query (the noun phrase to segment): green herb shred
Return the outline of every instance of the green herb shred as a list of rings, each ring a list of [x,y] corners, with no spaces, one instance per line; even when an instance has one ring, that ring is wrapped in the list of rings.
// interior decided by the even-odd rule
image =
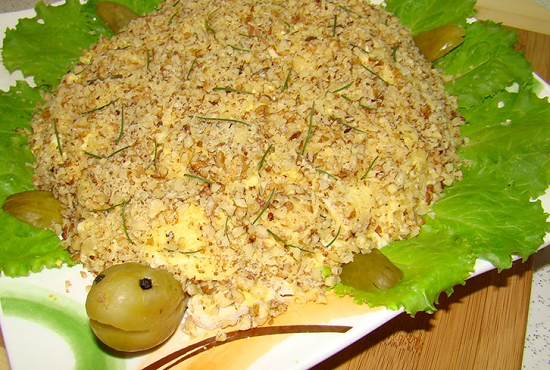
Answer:
[[[310,112],[308,129],[307,133],[306,138],[304,141],[304,142],[301,153],[302,157],[304,155],[307,145],[314,133],[314,130],[312,133],[312,127],[314,111],[315,103],[313,101],[311,110]]]
[[[81,115],[86,115],[103,109],[113,104],[120,99],[118,98],[116,99],[115,99],[106,104],[103,105],[92,109],[87,111],[82,112]]]
[[[292,245],[288,243],[281,238],[279,236],[269,229],[267,229],[267,232],[278,241],[285,245],[286,246],[297,249],[301,251],[306,253],[315,254],[315,252],[301,248],[297,246]]]
[[[365,179],[369,173],[372,169],[376,161],[378,160],[379,156],[380,155],[377,155],[370,164],[367,170],[363,176],[362,175],[361,180]]]
[[[220,9],[216,9],[210,13],[205,21],[205,25],[204,25],[206,30],[212,32],[212,33],[216,33],[216,31],[211,27],[210,22],[214,13],[218,11]]]
[[[209,184],[213,184],[211,183],[213,182],[205,178],[195,175],[187,173],[186,173],[182,176],[199,180]]]
[[[275,189],[273,189],[268,199],[264,205],[262,209],[255,219],[253,220],[252,224],[255,224],[260,218],[266,210],[271,202],[272,199],[275,193]]]
[[[329,248],[337,239],[341,231],[341,226],[340,226],[337,231],[336,235],[334,237],[325,247],[325,248]]]
[[[285,81],[281,90],[281,93],[288,89],[289,84],[289,80],[292,72],[293,71],[292,67],[291,67],[285,79]]]
[[[262,169],[264,161],[267,155],[271,149],[273,145],[274,144],[270,144],[262,156],[259,163],[258,168],[258,172]]]
[[[120,140],[122,139],[124,127],[124,104],[121,109],[121,116],[120,123],[119,134],[115,142],[115,144],[119,144]]]
[[[61,145],[60,140],[59,134],[57,126],[57,121],[54,121],[53,123],[54,133],[58,150],[61,157],[63,156],[63,153]]]

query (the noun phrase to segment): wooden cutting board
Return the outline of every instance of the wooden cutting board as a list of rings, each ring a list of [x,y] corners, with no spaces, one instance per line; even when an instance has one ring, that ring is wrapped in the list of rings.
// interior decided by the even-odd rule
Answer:
[[[521,369],[532,276],[533,257],[526,262],[517,262],[512,269],[499,273],[493,271],[472,279],[464,286],[459,286],[450,298],[442,297],[436,313],[432,315],[418,313],[414,319],[406,315],[402,315],[383,326],[373,333],[315,367],[314,370],[356,370],[360,369],[397,370],[410,370],[415,369],[432,370],[485,370],[489,369],[516,370]],[[521,41],[519,48],[525,50],[526,56],[533,64],[537,73],[546,80],[550,82],[550,32],[545,32],[544,27],[537,32],[544,32],[548,35],[518,29],[518,35]],[[509,1],[515,4],[524,4],[529,0],[479,0],[478,4],[488,4],[495,9],[500,9]],[[9,370],[9,365],[0,339],[0,370]],[[516,18],[509,22],[504,20],[506,24],[519,26]],[[535,11],[531,18],[540,18],[541,12]],[[501,20],[492,15],[490,19]],[[548,17],[546,27],[550,24]]]
[[[315,367],[312,370],[452,370],[521,370],[532,279],[533,260],[537,256],[532,256],[526,263],[516,262],[513,267],[500,273],[493,271],[469,280],[465,286],[458,286],[449,298],[442,297],[436,313],[432,315],[421,313],[412,318],[404,314],[391,321],[361,340]],[[524,51],[526,58],[532,62],[535,72],[546,81],[550,81],[550,36],[523,30],[516,30],[520,41],[517,48]]]

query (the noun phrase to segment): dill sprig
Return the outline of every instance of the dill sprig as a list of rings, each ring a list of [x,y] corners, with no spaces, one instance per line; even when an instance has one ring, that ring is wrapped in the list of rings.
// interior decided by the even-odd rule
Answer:
[[[227,240],[230,245],[232,244],[229,235],[228,229],[229,215],[226,215],[226,218],[224,228],[224,233]]]
[[[361,180],[365,179],[369,173],[372,169],[376,161],[378,160],[379,156],[380,155],[377,155],[370,164],[367,170],[363,176],[362,175]]]
[[[213,90],[215,91],[219,91],[232,92],[246,94],[253,95],[253,93],[248,91],[226,87],[214,87]]]
[[[166,25],[170,26],[172,24],[173,20],[179,13],[180,12],[175,12],[170,18],[168,24]]]
[[[191,251],[183,251],[175,250],[167,248],[162,248],[166,251],[172,253],[178,253],[187,255],[192,254],[200,253],[201,252],[205,250],[201,248],[202,249]]]
[[[189,79],[189,77],[197,60],[196,57],[192,62],[190,67],[186,75],[186,79]]]
[[[195,175],[187,173],[186,173],[182,176],[199,180],[200,181],[210,184],[213,182],[205,178]]]
[[[206,30],[212,32],[212,33],[216,33],[216,31],[210,26],[210,22],[212,19],[212,15],[213,17],[214,13],[218,11],[220,9],[216,9],[213,11],[208,15],[204,25]]]
[[[361,65],[362,67],[372,74],[377,78],[379,79],[387,85],[391,85],[385,80],[378,74],[372,70],[370,69],[366,66],[362,64]]]
[[[115,142],[115,144],[119,144],[120,140],[122,139],[124,127],[124,104],[121,109],[121,118],[120,123],[119,134]]]
[[[291,74],[293,70],[293,68],[291,67],[285,79],[285,81],[281,90],[281,93],[288,89],[289,81]]]
[[[149,71],[150,63],[150,53],[149,48],[146,48],[146,70]]]
[[[196,118],[201,120],[210,121],[221,121],[233,123],[238,123],[243,124],[247,126],[250,126],[250,124],[240,120],[225,118],[214,117],[194,116],[190,115],[189,118]]]
[[[267,229],[267,232],[278,241],[284,244],[284,246],[289,246],[287,247],[295,248],[303,252],[308,253],[314,254],[315,252],[298,247],[290,244],[285,241],[280,237],[272,231],[269,229]]]
[[[102,156],[86,151],[84,151],[84,154],[97,159],[108,159],[121,152],[131,147],[132,146],[126,146],[124,147],[119,149],[114,151],[114,152],[107,156]]]
[[[392,49],[391,56],[394,61],[396,61],[396,53],[399,48],[401,45],[402,44],[399,44],[395,45]]]
[[[231,44],[226,44],[234,50],[239,51],[248,52],[252,51],[249,49],[241,48]]]
[[[345,90],[350,87],[353,83],[350,83],[346,85],[337,89],[330,91],[329,91],[330,93],[334,93],[334,94],[342,91]]]
[[[122,225],[124,233],[128,241],[133,245],[134,243],[130,237],[128,232],[125,214],[126,209],[126,205],[130,202],[130,199],[129,199],[123,203],[122,206],[121,214],[122,220]]]
[[[57,121],[56,119],[53,123],[54,133],[56,140],[57,145],[59,153],[61,156],[62,158],[63,154],[62,148],[61,146],[59,134],[57,126]]]
[[[354,49],[356,48],[362,51],[367,54],[370,54],[368,53],[370,52],[365,49],[353,43],[348,44]]]
[[[333,179],[333,180],[337,181],[339,180],[338,177],[337,177],[326,171],[320,169],[316,169],[315,168],[316,172],[327,175],[328,177]]]
[[[355,15],[359,17],[359,18],[363,18],[363,16],[359,13],[345,6],[341,5],[338,6],[343,10],[347,12]]]
[[[101,209],[98,209],[88,210],[88,212],[92,213],[107,212],[113,209],[123,205],[123,204],[128,201],[124,201],[122,202],[109,207]]]
[[[271,202],[273,197],[275,193],[275,189],[273,189],[268,199],[264,205],[262,209],[255,219],[253,220],[252,224],[255,224],[260,218],[266,210]]]
[[[153,165],[155,169],[157,167],[158,149],[158,144],[156,140],[156,138],[153,138],[154,149],[153,158]]]
[[[103,109],[113,104],[120,99],[118,98],[115,99],[103,105],[92,109],[87,111],[82,112],[81,115],[86,115]]]
[[[366,133],[366,131],[364,131],[348,124],[342,120],[334,116],[331,116],[331,120],[332,119],[344,126],[353,130],[358,131],[356,132]]]
[[[264,153],[260,160],[258,167],[258,171],[259,173],[263,166],[263,164],[267,155],[271,149],[273,145],[274,144],[270,144]]]
[[[334,37],[336,36],[337,22],[337,15],[334,15],[334,17],[332,29],[332,36]]]
[[[341,97],[346,100],[350,102],[354,102],[354,100],[346,95],[344,94],[340,94],[340,98]]]
[[[341,226],[340,226],[337,231],[336,235],[334,237],[325,247],[325,248],[329,248],[337,239],[341,231]]]
[[[307,133],[306,138],[304,141],[304,142],[301,153],[302,157],[304,155],[306,148],[307,145],[314,133],[314,131],[312,131],[313,117],[314,113],[315,101],[314,103],[313,101],[311,110],[310,112],[308,129]]]

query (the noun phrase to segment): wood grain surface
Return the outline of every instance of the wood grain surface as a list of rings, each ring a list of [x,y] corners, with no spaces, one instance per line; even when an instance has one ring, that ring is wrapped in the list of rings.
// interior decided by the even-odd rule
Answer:
[[[521,369],[532,276],[533,256],[526,263],[516,262],[512,269],[499,273],[493,271],[469,280],[465,286],[456,287],[454,293],[449,297],[441,297],[437,312],[432,315],[420,313],[414,318],[404,314],[391,321],[366,337],[315,367],[314,370],[356,370],[360,369],[397,370],[421,369],[472,370],[485,370],[489,369],[512,370]],[[536,72],[546,81],[550,81],[550,35],[521,30],[516,30],[521,41],[518,47],[532,63]],[[9,366],[4,349],[0,347],[0,370],[8,370]]]

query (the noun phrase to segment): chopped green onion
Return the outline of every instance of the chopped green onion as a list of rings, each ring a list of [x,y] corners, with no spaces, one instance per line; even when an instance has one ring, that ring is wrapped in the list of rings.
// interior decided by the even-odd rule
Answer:
[[[255,224],[260,218],[266,210],[268,207],[274,195],[275,191],[275,189],[273,189],[268,199],[264,205],[264,206],[258,215],[254,220],[251,224]]]
[[[340,226],[337,231],[336,235],[335,236],[325,247],[325,248],[329,248],[337,239],[341,231],[341,226]]]
[[[274,144],[270,144],[264,153],[260,160],[258,167],[258,172],[262,169],[264,161],[268,153],[271,149],[273,145]]]
[[[267,229],[267,232],[277,240],[286,246],[290,247],[295,248],[303,252],[308,253],[314,254],[315,252],[304,249],[290,244],[285,241],[269,229]]]
[[[365,179],[369,173],[372,169],[376,161],[378,160],[379,156],[378,154],[371,163],[368,168],[366,172],[361,178],[361,180]]]
[[[309,121],[308,130],[302,149],[301,154],[304,155],[306,148],[307,145],[309,141],[313,135],[312,128],[313,118],[315,102],[314,103],[313,101],[312,106],[310,113]]]
[[[212,184],[212,181],[209,180],[199,176],[186,173],[182,176],[199,180],[209,184]]]

